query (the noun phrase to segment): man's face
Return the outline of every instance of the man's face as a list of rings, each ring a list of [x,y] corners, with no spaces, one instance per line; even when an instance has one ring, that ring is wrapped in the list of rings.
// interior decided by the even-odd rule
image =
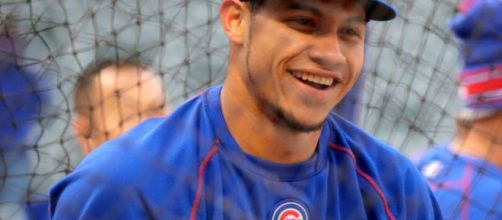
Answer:
[[[343,97],[350,89],[357,79],[362,68],[364,53],[364,42],[366,27],[364,8],[352,1],[318,0],[307,1],[299,0],[268,0],[264,6],[250,16],[248,33],[244,44],[245,62],[246,70],[243,77],[261,109],[273,120],[283,124],[294,130],[301,131],[312,131],[320,129],[325,119],[331,110]]]
[[[89,127],[91,136],[87,141],[87,145],[84,154],[92,150],[105,141],[117,137],[140,122],[148,118],[156,116],[161,116],[166,113],[164,103],[165,98],[161,78],[148,70],[139,69],[133,66],[122,66],[118,68],[112,66],[104,69],[97,75],[92,83],[92,102],[93,107],[91,123]]]

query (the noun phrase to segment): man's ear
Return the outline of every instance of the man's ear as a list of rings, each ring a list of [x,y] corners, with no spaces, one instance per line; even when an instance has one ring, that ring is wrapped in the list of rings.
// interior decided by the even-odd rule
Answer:
[[[84,157],[85,156],[93,149],[91,149],[89,141],[90,137],[90,126],[89,122],[87,118],[79,114],[76,114],[73,120],[72,127],[75,135],[81,147],[81,151]]]
[[[222,25],[224,31],[230,41],[236,44],[242,44],[245,34],[246,23],[245,20],[245,15],[246,11],[248,13],[247,5],[239,0],[223,0],[220,9],[220,21]]]

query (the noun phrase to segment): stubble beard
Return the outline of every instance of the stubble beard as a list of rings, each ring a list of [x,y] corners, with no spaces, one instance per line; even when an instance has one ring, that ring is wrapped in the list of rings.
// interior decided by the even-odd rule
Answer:
[[[252,38],[253,28],[253,21],[251,21],[250,26],[250,30],[248,36],[248,40],[249,44],[247,44],[245,61],[246,69],[248,80],[248,88],[254,98],[255,97],[258,107],[262,112],[271,122],[275,124],[284,125],[290,129],[294,131],[301,132],[312,132],[320,130],[324,123],[324,119],[320,123],[314,124],[309,124],[303,123],[291,113],[287,111],[282,107],[275,103],[267,97],[264,93],[264,91],[260,90],[259,82],[255,79],[251,73],[250,65],[251,45],[253,42]]]

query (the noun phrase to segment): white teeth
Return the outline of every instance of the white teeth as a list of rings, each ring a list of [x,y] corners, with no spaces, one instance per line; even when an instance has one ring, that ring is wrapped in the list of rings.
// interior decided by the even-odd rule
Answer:
[[[293,76],[294,76],[303,80],[308,81],[326,86],[331,86],[334,80],[333,78],[327,77],[317,76],[301,72],[300,72],[294,71],[296,72],[292,72]]]

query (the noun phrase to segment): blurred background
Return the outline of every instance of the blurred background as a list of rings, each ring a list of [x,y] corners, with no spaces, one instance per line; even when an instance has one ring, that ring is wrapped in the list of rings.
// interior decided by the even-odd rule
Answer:
[[[219,0],[36,0],[0,0],[0,89],[3,94],[0,98],[0,219],[22,219],[27,218],[24,208],[27,204],[45,200],[50,186],[77,166],[83,157],[72,129],[74,86],[81,72],[95,59],[132,57],[149,60],[153,68],[160,72],[166,95],[166,102],[174,108],[190,97],[213,85],[221,83],[225,77],[227,52],[227,41],[220,28],[218,18]],[[448,29],[448,20],[456,11],[457,0],[420,0],[389,0],[399,11],[398,17],[392,21],[383,23],[370,22],[366,61],[360,86],[349,102],[355,107],[343,110],[357,112],[355,120],[361,127],[410,157],[415,157],[428,149],[431,144],[448,141],[455,131],[453,116],[458,107],[455,75],[458,64],[457,54],[458,48]]]

